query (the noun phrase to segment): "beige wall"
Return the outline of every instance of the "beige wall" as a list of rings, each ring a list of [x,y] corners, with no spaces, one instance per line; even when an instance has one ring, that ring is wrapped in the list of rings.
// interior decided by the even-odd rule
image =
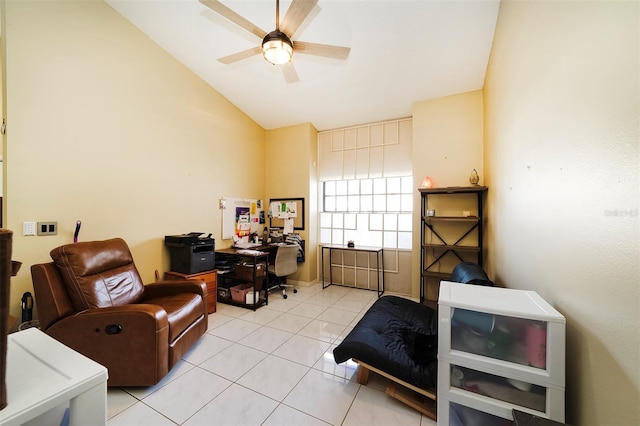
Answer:
[[[417,189],[421,186],[424,176],[431,176],[434,187],[459,186],[469,186],[469,176],[474,168],[480,176],[480,184],[484,184],[483,153],[483,95],[482,90],[414,103],[413,108],[413,172],[416,190],[414,198],[413,247],[417,247],[412,254],[412,296],[419,297],[420,273],[420,226],[421,196]],[[460,214],[469,209],[462,199],[459,205]],[[446,206],[453,209],[457,207]]]
[[[502,1],[484,92],[486,121],[485,156],[486,183],[489,187],[489,269],[499,282],[509,287],[535,290],[567,317],[566,395],[568,423],[582,425],[640,425],[640,351],[639,194],[639,7],[639,2]]]
[[[469,173],[476,167],[483,184],[489,185],[488,266],[490,276],[508,287],[535,289],[567,317],[567,420],[574,424],[640,424],[639,320],[638,125],[638,2],[515,2],[503,0],[484,93],[485,142],[483,155],[483,92],[474,92],[414,104],[413,154],[416,189],[427,174],[437,186],[467,185]],[[265,198],[305,196],[308,224],[303,234],[313,251],[317,240],[315,171],[317,132],[309,123],[266,132],[100,1],[6,3],[6,92],[8,131],[5,141],[7,228],[14,230],[14,258],[27,265],[13,281],[11,311],[17,316],[22,292],[32,290],[28,265],[48,260],[49,249],[71,241],[76,220],[83,220],[81,241],[121,236],[128,241],[144,279],[150,282],[155,269],[168,270],[168,259],[161,240],[164,235],[198,230],[214,233],[219,247],[229,243],[220,239],[219,197]],[[59,221],[58,237],[21,237],[22,221]],[[307,251],[307,260],[297,279],[313,282],[317,269],[315,253]],[[412,262],[413,296],[418,296],[419,252],[414,250]],[[419,221],[416,213],[414,247],[419,247]],[[233,179],[235,169],[247,164],[242,179]],[[417,189],[414,210],[420,212]]]
[[[13,281],[11,312],[19,315],[21,293],[32,290],[29,265],[49,260],[49,251],[56,246],[71,242],[76,220],[82,220],[81,241],[121,236],[128,242],[143,279],[152,282],[155,270],[168,270],[168,254],[163,245],[163,236],[193,231],[213,232],[218,248],[229,243],[221,240],[221,217],[217,199],[223,197],[264,198],[264,130],[101,1],[6,1],[6,93],[8,129],[5,148],[7,228],[14,230],[14,259],[22,261],[25,266]],[[58,236],[22,237],[22,221],[58,221]]]
[[[309,123],[286,127],[267,131],[265,160],[266,166],[265,176],[266,196],[266,203],[271,198],[305,198],[305,230],[296,230],[306,242],[305,262],[300,264],[297,273],[291,276],[292,280],[306,283],[315,282],[317,275],[317,179],[316,172],[317,150],[317,130]]]

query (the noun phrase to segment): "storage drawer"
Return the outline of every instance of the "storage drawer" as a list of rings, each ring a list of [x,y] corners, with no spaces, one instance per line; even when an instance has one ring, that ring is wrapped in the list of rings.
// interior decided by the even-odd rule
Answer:
[[[479,395],[483,395],[515,405],[532,409],[542,413],[546,413],[546,404],[547,388],[520,380],[507,378],[461,366],[451,365],[450,367],[451,387]]]
[[[511,426],[514,424],[512,420],[491,414],[449,401],[444,400],[442,404],[439,404],[438,419],[438,425],[459,426]]]
[[[542,369],[546,369],[547,324],[546,322],[493,314],[472,310],[457,308],[452,308],[451,331],[451,349],[475,354]]]
[[[515,409],[558,421],[564,421],[565,411],[564,388],[559,388],[543,383],[533,383],[527,380],[526,376],[510,375],[513,371],[508,373],[492,370],[490,365],[474,364],[461,366],[452,362],[445,357],[440,357],[438,364],[438,397],[506,418],[511,418],[511,411]]]

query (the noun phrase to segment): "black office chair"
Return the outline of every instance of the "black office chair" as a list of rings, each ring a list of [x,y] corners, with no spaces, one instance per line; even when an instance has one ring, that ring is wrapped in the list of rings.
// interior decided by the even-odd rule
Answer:
[[[269,265],[268,269],[269,275],[269,285],[270,283],[269,291],[277,288],[282,290],[283,298],[287,299],[286,287],[292,287],[294,293],[297,293],[297,289],[292,285],[286,283],[287,276],[296,272],[297,270],[297,265],[298,245],[282,245],[278,247],[274,263]],[[276,285],[271,285],[272,281]]]

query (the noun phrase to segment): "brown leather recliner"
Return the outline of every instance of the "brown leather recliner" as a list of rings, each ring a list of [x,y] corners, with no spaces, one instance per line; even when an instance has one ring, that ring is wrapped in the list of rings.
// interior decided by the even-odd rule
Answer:
[[[207,285],[193,281],[169,281],[143,285],[126,242],[118,237],[110,240],[69,244],[54,249],[50,252],[53,262],[33,265],[31,269],[39,322],[42,330],[64,344],[107,367],[109,376],[108,386],[149,386],[159,382],[205,332],[208,326],[206,301]]]

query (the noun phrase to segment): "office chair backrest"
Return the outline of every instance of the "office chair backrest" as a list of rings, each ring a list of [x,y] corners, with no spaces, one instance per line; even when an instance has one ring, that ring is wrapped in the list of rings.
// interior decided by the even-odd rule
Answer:
[[[297,270],[297,263],[298,245],[283,245],[278,247],[274,264],[275,275],[279,277],[286,276],[295,273]]]

